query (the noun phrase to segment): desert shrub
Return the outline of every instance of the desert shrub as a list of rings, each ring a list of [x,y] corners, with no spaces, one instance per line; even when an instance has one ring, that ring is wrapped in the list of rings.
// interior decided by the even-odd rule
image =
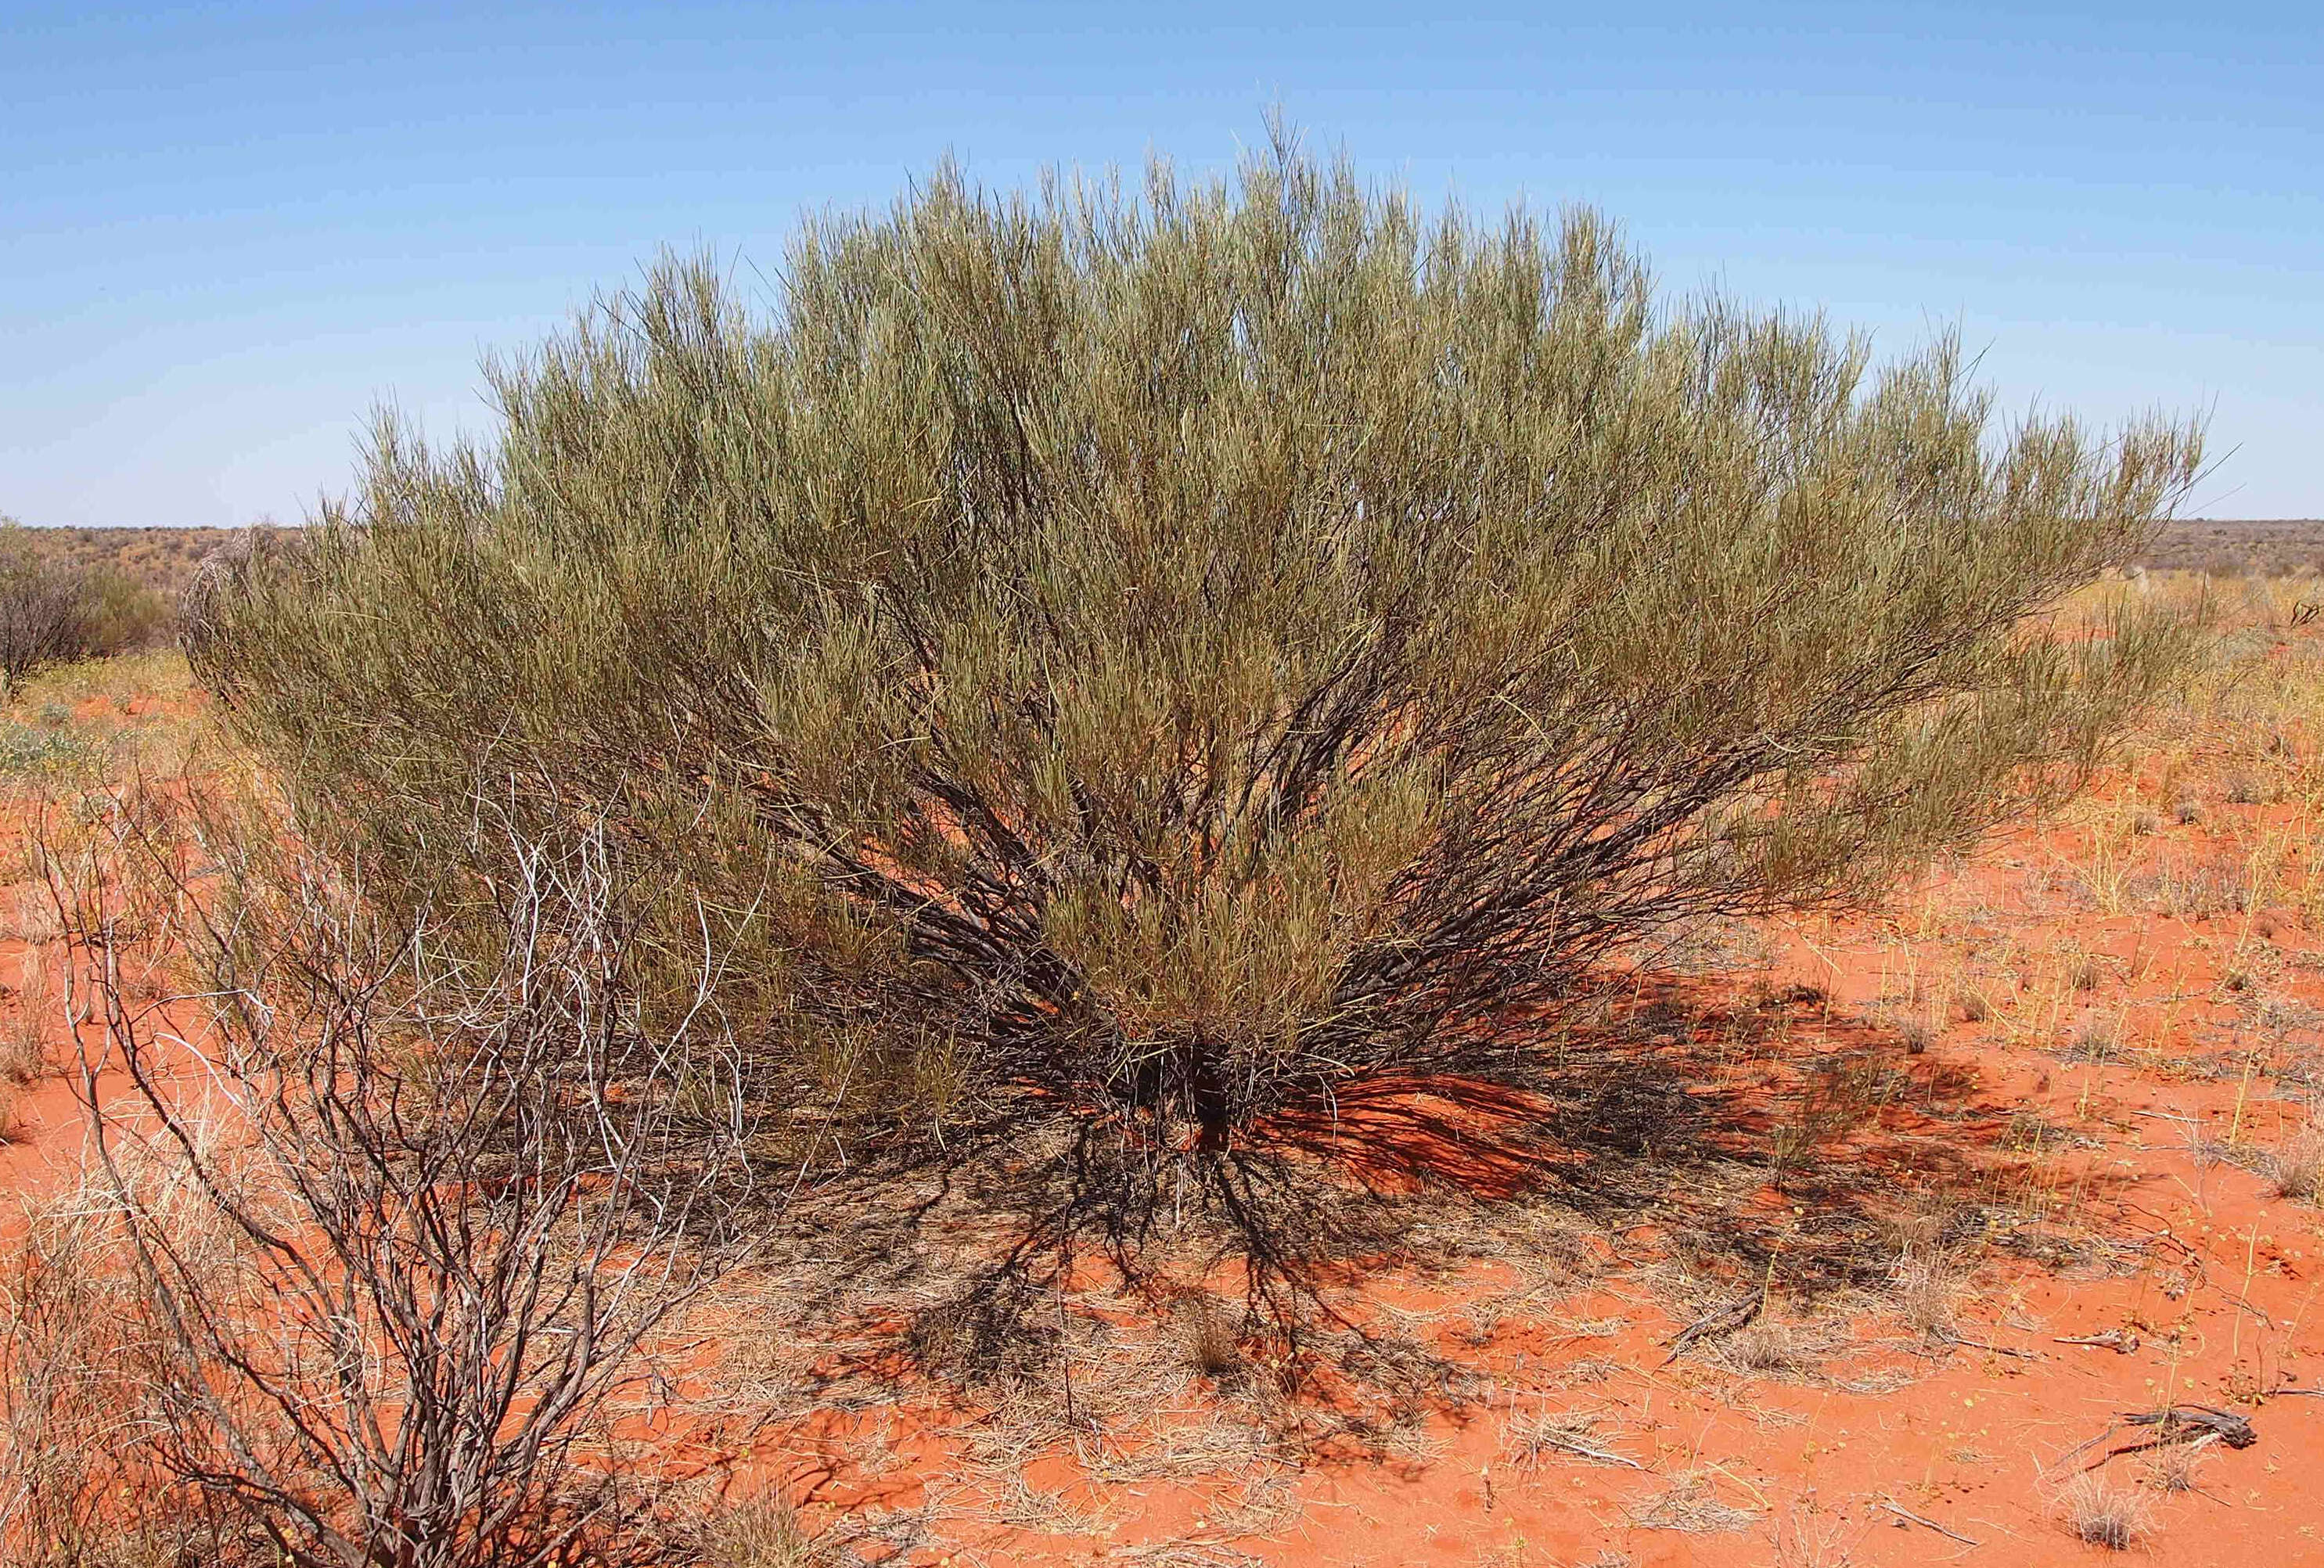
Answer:
[[[2197,435],[2157,421],[2102,437],[2061,418],[2000,423],[1949,338],[1889,365],[1816,317],[1665,299],[1602,218],[1431,217],[1279,142],[1226,180],[986,193],[945,168],[883,215],[811,221],[790,250],[774,313],[754,319],[708,263],[670,261],[539,349],[489,370],[503,423],[491,443],[438,450],[383,420],[359,493],[324,510],[292,558],[223,573],[204,602],[199,664],[231,705],[230,723],[299,784],[314,830],[365,845],[380,898],[401,878],[441,901],[502,853],[466,820],[477,779],[519,780],[505,807],[525,822],[603,813],[623,855],[688,890],[659,917],[673,933],[709,921],[733,958],[719,983],[733,1017],[837,1081],[893,1087],[936,1058],[945,1085],[1029,1085],[1046,1103],[1160,1123],[1154,1143],[1219,1147],[1235,1128],[1352,1075],[1451,1061],[1504,1006],[1556,1007],[1588,972],[1692,921],[1875,897],[1901,869],[1971,843],[2023,790],[2066,785],[2181,659],[2183,626],[2126,608],[2091,634],[2049,633],[2028,617],[2141,549],[2196,470]]]
[[[92,632],[91,609],[83,575],[49,561],[30,544],[21,525],[0,519],[0,678],[12,682],[44,664],[85,655]]]
[[[112,1309],[86,1346],[42,1317],[7,1342],[17,1365],[46,1369],[5,1397],[18,1437],[140,1471],[206,1500],[232,1538],[264,1544],[249,1560],[315,1568],[497,1568],[596,1561],[644,1528],[644,1500],[604,1453],[620,1404],[664,1374],[652,1355],[662,1324],[718,1276],[751,1188],[735,1154],[749,1130],[730,1094],[732,1043],[706,1010],[655,1033],[608,969],[623,943],[601,832],[586,824],[525,844],[488,892],[502,911],[490,953],[474,919],[450,931],[420,909],[374,907],[347,869],[300,843],[259,798],[219,801],[198,781],[180,781],[168,797],[126,793],[95,824],[43,824],[43,864],[78,965],[68,976],[102,1030],[78,1063],[86,1084],[100,1056],[125,1090],[84,1100],[93,1153],[78,1274]],[[36,1543],[89,1522],[81,1470],[36,1473],[39,1509],[20,1515],[18,1536]],[[151,995],[151,975],[187,976],[193,994]],[[204,1090],[187,1085],[186,1051],[205,1063]]]
[[[0,675],[13,681],[48,663],[118,653],[167,641],[174,613],[167,596],[108,566],[83,567],[41,546],[21,524],[0,519]]]
[[[87,616],[88,653],[99,656],[111,656],[167,644],[175,633],[175,608],[167,595],[108,565],[88,571],[81,582]]]

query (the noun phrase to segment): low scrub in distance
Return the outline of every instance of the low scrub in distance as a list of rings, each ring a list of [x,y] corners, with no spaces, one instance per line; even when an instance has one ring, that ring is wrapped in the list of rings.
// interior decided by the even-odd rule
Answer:
[[[109,565],[84,566],[62,560],[34,540],[31,531],[11,519],[0,517],[0,681],[14,682],[42,666],[125,652],[168,642],[175,613],[167,596]]]
[[[1154,1147],[1216,1151],[1269,1112],[1367,1073],[1452,1069],[1509,1007],[1555,1010],[1590,971],[1692,920],[1867,899],[1929,856],[1962,849],[2032,792],[2068,788],[2183,659],[2192,632],[2163,611],[2121,612],[2094,636],[2048,632],[2039,613],[2146,545],[2200,467],[2199,432],[2160,419],[2102,435],[2061,417],[2001,421],[1949,338],[1887,364],[1821,318],[1665,296],[1600,217],[1429,215],[1278,138],[1227,181],[1069,182],[997,195],[944,168],[886,213],[813,221],[792,246],[772,311],[755,316],[707,263],[670,260],[530,354],[490,367],[503,424],[491,441],[439,450],[383,421],[360,488],[284,549],[253,549],[205,591],[192,650],[235,729],[299,793],[306,829],[358,862],[373,897],[491,911],[512,845],[600,823],[632,910],[623,981],[646,1009],[700,1007],[811,1082],[903,1116],[1024,1091]],[[706,978],[676,955],[724,955]]]

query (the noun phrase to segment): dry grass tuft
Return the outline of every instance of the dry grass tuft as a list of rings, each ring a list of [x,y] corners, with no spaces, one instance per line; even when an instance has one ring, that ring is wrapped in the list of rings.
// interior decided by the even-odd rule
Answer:
[[[1632,1511],[1631,1522],[1635,1527],[1698,1534],[1738,1531],[1748,1527],[1758,1516],[1748,1510],[1733,1507],[1718,1499],[1710,1483],[1696,1472],[1685,1472],[1675,1478],[1668,1490],[1642,1503]]]
[[[2117,1041],[2115,1027],[2111,1021],[2103,1018],[2089,1019],[2076,1032],[2065,1054],[2070,1061],[2098,1063],[2105,1062],[2115,1050]]]
[[[115,1193],[87,1179],[43,1197],[10,1217],[10,1239],[0,1253],[0,1542],[23,1568],[172,1568],[193,1562],[229,1568],[276,1561],[275,1551],[240,1551],[248,1543],[218,1527],[199,1495],[172,1482],[150,1443],[161,1415],[138,1291],[124,1261]],[[225,1255],[219,1232],[187,1204],[168,1176],[133,1158],[124,1171],[128,1183],[180,1220],[172,1233],[190,1268],[214,1274]]]
[[[14,923],[3,933],[35,945],[54,941],[61,935],[62,927],[43,882],[21,888],[15,897]],[[39,875],[36,869],[27,875]]]
[[[1742,1328],[1717,1342],[1708,1359],[1731,1371],[1749,1376],[1797,1377],[1812,1373],[1820,1365],[1821,1346],[1818,1337],[1796,1321],[1778,1319],[1765,1313]]]
[[[2141,1483],[2154,1490],[2168,1494],[2175,1494],[2197,1490],[2195,1472],[2205,1451],[2202,1443],[2176,1444],[2160,1449],[2142,1457],[2138,1470]]]
[[[2149,1536],[2155,1527],[2152,1501],[2134,1490],[2117,1485],[2103,1475],[2086,1473],[2075,1477],[2061,1492],[2058,1508],[2067,1531],[2086,1544],[2115,1551],[2127,1551]]]
[[[2267,1157],[2267,1168],[2273,1190],[2279,1197],[2313,1201],[2324,1196],[2324,1130],[2311,1127],[2290,1137]]]
[[[1855,1562],[1851,1534],[1860,1534],[1861,1526],[1852,1527],[1847,1519],[1828,1517],[1819,1522],[1798,1508],[1791,1508],[1778,1522],[1771,1536],[1771,1568],[1851,1568]]]
[[[2185,1141],[2186,1152],[2190,1162],[2198,1172],[2208,1172],[2231,1161],[2234,1151],[2230,1145],[2197,1129],[2190,1129]]]
[[[1247,1370],[1237,1327],[1224,1305],[1207,1290],[1191,1290],[1179,1299],[1175,1311],[1180,1346],[1188,1365],[1198,1373],[1224,1384],[1239,1379]]]
[[[787,1500],[773,1492],[728,1506],[710,1516],[703,1525],[696,1547],[703,1568],[825,1568],[840,1561],[831,1545],[808,1530]]]
[[[1846,1053],[1812,1063],[1808,1075],[1767,1136],[1771,1178],[1778,1185],[1814,1158],[1824,1144],[1840,1139],[1877,1119],[1878,1111],[1896,1095],[1904,1076],[1872,1053]]]
[[[1909,1250],[1898,1259],[1892,1275],[1898,1314],[1909,1327],[1925,1335],[1941,1335],[1954,1327],[1956,1304],[1967,1287],[1967,1268],[1960,1255],[1949,1250],[1930,1246]]]
[[[0,1023],[0,1078],[16,1086],[29,1085],[46,1075],[48,1066],[46,1045],[58,1008],[58,988],[54,955],[42,945],[33,945],[23,954],[20,982],[11,1006]]]

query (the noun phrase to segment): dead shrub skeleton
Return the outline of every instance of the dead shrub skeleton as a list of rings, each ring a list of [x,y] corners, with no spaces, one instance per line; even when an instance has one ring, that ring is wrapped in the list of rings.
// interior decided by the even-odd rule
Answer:
[[[498,886],[499,942],[480,951],[476,926],[379,918],[335,867],[206,813],[198,798],[180,816],[160,802],[133,803],[47,864],[99,1041],[84,1040],[77,1072],[98,1165],[82,1204],[112,1241],[98,1262],[131,1282],[118,1333],[144,1349],[119,1375],[120,1421],[143,1426],[135,1459],[221,1516],[207,1549],[323,1568],[547,1568],[614,1549],[639,1520],[635,1490],[617,1472],[587,1462],[615,1397],[653,1379],[656,1331],[736,1257],[733,1221],[750,1201],[743,1115],[715,1021],[698,1010],[666,1034],[646,1030],[611,969],[622,936],[603,838],[585,825],[558,842],[523,845]],[[159,932],[165,907],[181,922],[179,955],[205,982],[197,994],[140,1001],[122,964],[134,931]],[[190,842],[225,882],[198,897],[183,874]],[[131,1087],[125,1104],[99,1084],[115,1073]]]

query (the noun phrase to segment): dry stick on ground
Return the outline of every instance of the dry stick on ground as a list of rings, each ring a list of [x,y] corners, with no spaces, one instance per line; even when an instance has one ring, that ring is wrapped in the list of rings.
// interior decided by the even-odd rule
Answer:
[[[1562,1434],[1543,1433],[1536,1439],[1541,1445],[1554,1448],[1587,1458],[1643,1471],[1646,1468],[1635,1460],[1613,1452],[1591,1447]]]
[[[1761,1313],[1765,1297],[1763,1293],[1757,1293],[1724,1306],[1706,1313],[1687,1325],[1669,1342],[1670,1353],[1662,1365],[1667,1367],[1699,1342],[1707,1339],[1733,1333],[1753,1322]]]
[[[2070,1450],[2067,1457],[2073,1458],[2126,1427],[2145,1428],[2153,1434],[2148,1441],[2116,1446],[2085,1468],[2095,1471],[2116,1457],[2150,1451],[2177,1443],[2190,1443],[2200,1446],[2218,1441],[2238,1451],[2256,1443],[2256,1433],[2247,1419],[2233,1413],[2201,1405],[2174,1405],[2155,1411],[2126,1413],[2098,1435]]]
[[[1586,1431],[1594,1418],[1589,1416],[1556,1418],[1547,1416],[1525,1422],[1516,1434],[1522,1451],[1536,1451],[1546,1448],[1644,1471],[1647,1467],[1635,1460],[1609,1450],[1598,1448],[1582,1441],[1579,1433]]]
[[[624,996],[610,846],[586,823],[558,841],[516,844],[513,879],[492,888],[504,944],[488,956],[443,945],[430,919],[391,926],[369,913],[339,868],[267,836],[199,844],[229,891],[193,896],[181,844],[126,809],[83,860],[51,856],[52,881],[103,1035],[82,1045],[78,1089],[147,1318],[157,1465],[240,1511],[297,1568],[540,1568],[584,1539],[622,1531],[635,1508],[622,1477],[576,1462],[620,1393],[647,1379],[651,1336],[714,1276],[747,1181],[739,1099],[721,1110],[724,1035],[705,1014],[652,1028]],[[141,1006],[125,996],[116,920],[123,887],[143,873],[185,913],[188,947],[207,994]],[[165,1169],[235,1244],[226,1268],[189,1261],[171,1215],[146,1198],[139,1171]],[[198,1048],[175,1033],[170,1009],[210,1019]],[[223,1107],[229,1137],[203,1137],[209,1106]],[[191,1056],[209,1095],[198,1106],[182,1072]],[[134,1112],[115,1107],[114,1072],[127,1077]]]
[[[2138,1334],[2121,1329],[2110,1329],[2093,1334],[2069,1336],[2056,1336],[2053,1342],[2081,1346],[2110,1349],[2120,1354],[2133,1353],[2139,1348],[2141,1342]]]
[[[1981,1545],[1979,1541],[1960,1534],[1932,1520],[1905,1509],[1890,1499],[1877,1499],[1878,1506],[1906,1520],[1930,1529],[1949,1538],[1973,1547]]]
[[[2038,1352],[2005,1346],[1946,1329],[1935,1331],[1933,1337],[1949,1345],[1979,1350],[1993,1353],[2030,1360],[2042,1359]]]

